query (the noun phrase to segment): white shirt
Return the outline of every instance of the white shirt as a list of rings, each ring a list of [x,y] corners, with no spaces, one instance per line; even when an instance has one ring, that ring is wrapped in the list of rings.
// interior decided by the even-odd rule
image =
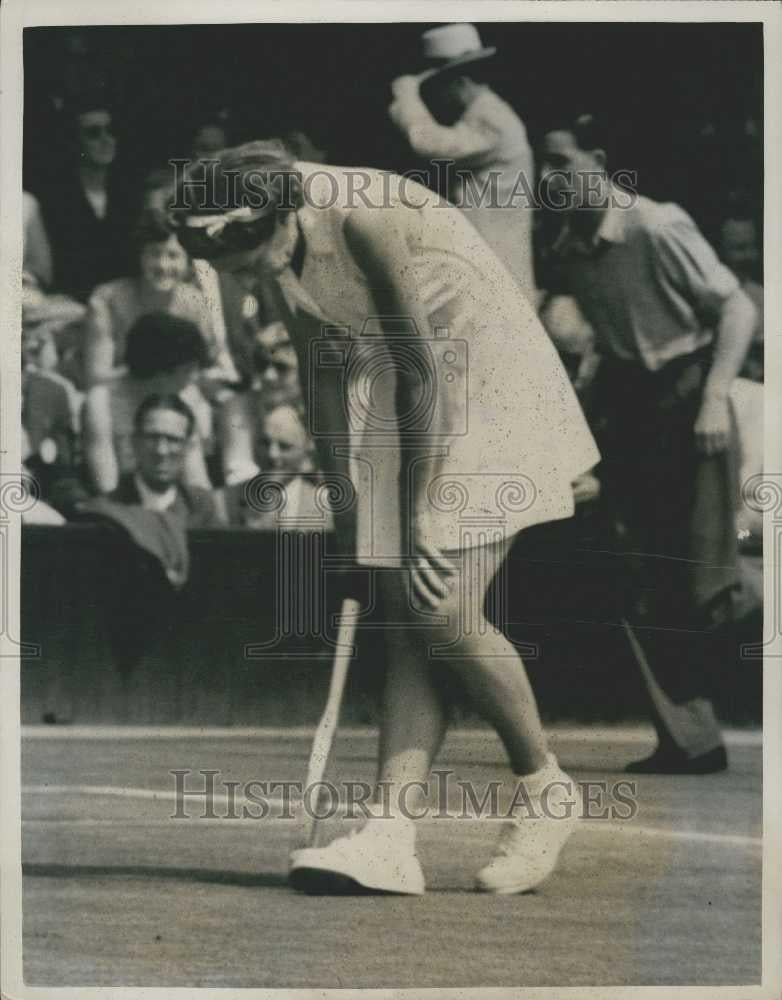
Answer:
[[[636,362],[655,372],[670,360],[693,353],[711,342],[720,317],[723,304],[739,287],[736,277],[721,263],[688,214],[676,204],[656,202],[637,194],[629,207],[617,199],[629,196],[616,187],[611,193],[614,199],[591,240],[583,240],[567,223],[555,245],[571,292],[595,332],[599,352],[627,361]]]
[[[532,258],[533,191],[535,178],[534,161],[525,126],[512,107],[485,85],[466,108],[460,120],[450,126],[440,125],[421,97],[418,77],[402,76],[392,83],[394,99],[389,109],[390,118],[405,135],[413,153],[425,159],[436,158],[454,161],[448,182],[448,198],[468,215],[471,222],[515,278],[528,299],[534,303],[535,287]]]
[[[84,193],[95,214],[98,219],[104,219],[106,215],[108,198],[106,190],[89,189],[85,188]]]
[[[298,519],[301,512],[302,482],[303,483],[301,476],[296,476],[285,483],[286,497],[286,505],[284,513],[285,518]]]
[[[141,477],[136,473],[134,476],[134,481],[141,500],[142,505],[145,509],[163,512],[167,510],[173,505],[177,498],[178,490],[176,485],[170,486],[167,490],[162,493],[155,491],[148,487]]]

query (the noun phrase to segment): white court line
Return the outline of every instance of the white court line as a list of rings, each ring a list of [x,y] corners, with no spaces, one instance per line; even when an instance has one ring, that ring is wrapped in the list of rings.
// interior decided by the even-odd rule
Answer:
[[[313,738],[315,727],[229,727],[88,725],[27,725],[21,727],[22,738],[28,740],[59,741],[118,741],[198,739],[208,740],[237,739],[268,739]],[[591,744],[624,743],[655,745],[654,731],[651,726],[622,727],[600,726],[567,727],[549,726],[545,731],[556,741],[575,741],[587,746]],[[763,742],[762,730],[728,729],[722,731],[727,746],[748,747],[761,747]],[[452,731],[453,739],[496,740],[495,734],[490,729],[456,729]],[[375,737],[377,729],[370,727],[341,727],[338,734],[347,738]]]
[[[762,838],[749,836],[689,830],[677,830],[659,827],[637,826],[630,821],[615,823],[598,820],[586,820],[578,829],[588,832],[622,833],[642,837],[651,837],[741,847],[762,847]],[[29,795],[104,796],[175,803],[180,799],[175,791],[129,787],[81,785],[28,785],[22,787],[22,792]],[[134,824],[123,820],[73,817],[75,818],[27,819],[23,823],[80,826],[139,826],[169,827],[173,823],[185,821],[171,818],[164,820],[155,819]],[[245,805],[256,811],[260,803],[236,795],[232,804],[226,795],[214,794],[212,798],[213,811],[217,812],[217,807],[231,807],[235,810]],[[202,820],[199,816],[191,816],[199,822],[216,823],[221,825],[253,822],[253,816],[246,818],[224,818],[219,816]],[[261,801],[271,807],[280,807],[286,804],[282,796],[266,796]],[[460,822],[493,822],[490,818],[472,818]],[[202,797],[189,793],[194,806],[202,802]],[[424,822],[437,823],[438,817],[425,817]],[[448,818],[457,819],[459,814],[448,813]],[[298,800],[290,798],[294,805]]]

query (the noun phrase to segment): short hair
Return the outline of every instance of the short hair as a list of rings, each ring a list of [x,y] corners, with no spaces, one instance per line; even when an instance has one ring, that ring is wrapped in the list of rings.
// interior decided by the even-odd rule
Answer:
[[[148,414],[153,411],[164,410],[175,412],[184,417],[187,423],[187,438],[191,436],[195,427],[195,416],[192,409],[182,398],[175,394],[151,394],[146,396],[137,409],[134,416],[134,431],[137,435],[142,432],[145,420]]]
[[[248,206],[262,211],[259,218],[289,213],[301,207],[303,200],[301,174],[295,169],[292,152],[278,139],[250,142],[220,151],[215,157],[216,165],[197,163],[189,165],[178,188],[172,211],[178,222],[183,216],[204,214],[208,215]]]
[[[148,208],[143,210],[137,222],[132,235],[133,246],[138,253],[148,244],[166,242],[176,231],[172,221],[166,213],[154,208]]]
[[[601,121],[594,115],[586,113],[573,118],[562,116],[551,120],[545,127],[542,134],[546,135],[555,131],[563,131],[572,134],[579,148],[584,151],[589,151],[597,149],[607,149],[608,140],[605,129]]]
[[[126,349],[126,362],[132,377],[144,379],[157,374],[171,373],[181,365],[196,364],[201,368],[206,367],[209,359],[207,347],[199,329],[195,323],[187,319],[161,312],[143,314],[132,326],[127,334]]]

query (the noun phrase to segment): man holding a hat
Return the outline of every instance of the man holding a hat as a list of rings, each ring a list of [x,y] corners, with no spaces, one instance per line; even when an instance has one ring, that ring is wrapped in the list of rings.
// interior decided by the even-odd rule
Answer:
[[[494,55],[497,49],[484,47],[475,26],[460,22],[431,29],[421,36],[421,54],[426,69],[414,75],[403,75],[392,82],[393,101],[389,109],[390,118],[404,134],[413,152],[421,158],[452,161],[448,167],[448,199],[466,212],[472,223],[506,266],[531,302],[535,300],[531,237],[533,219],[531,197],[535,166],[525,127],[513,109],[486,85],[471,78],[480,63]]]

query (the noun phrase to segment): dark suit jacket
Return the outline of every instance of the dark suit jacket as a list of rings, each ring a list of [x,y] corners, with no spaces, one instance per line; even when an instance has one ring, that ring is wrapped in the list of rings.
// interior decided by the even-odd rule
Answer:
[[[187,528],[194,529],[217,527],[223,526],[211,491],[179,485],[176,499],[169,512],[182,520]],[[108,497],[113,501],[130,505],[140,505],[142,501],[137,489],[132,472],[120,477],[118,488]]]
[[[65,175],[55,183],[38,192],[45,226],[51,242],[54,264],[54,284],[56,288],[81,301],[85,302],[96,285],[133,273],[138,264],[133,258],[131,234],[140,207],[138,195],[133,186],[113,171],[108,188],[107,212],[105,218],[99,220],[85,195],[77,175]]]

